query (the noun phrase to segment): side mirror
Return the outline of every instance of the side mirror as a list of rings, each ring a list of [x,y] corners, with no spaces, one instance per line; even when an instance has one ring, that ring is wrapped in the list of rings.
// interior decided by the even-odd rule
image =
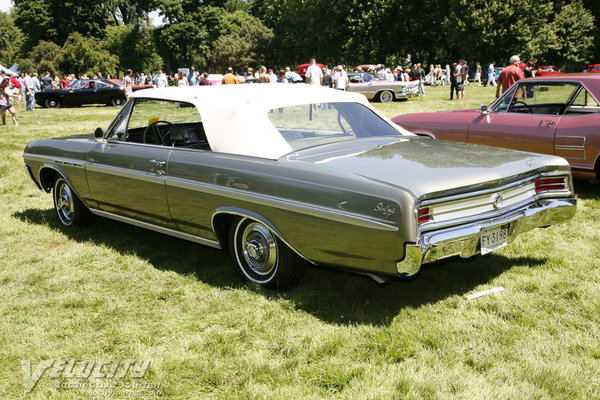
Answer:
[[[99,140],[103,138],[104,134],[103,128],[97,127],[94,132],[94,135],[95,139]]]
[[[478,107],[478,109],[479,113],[483,115],[488,115],[489,113],[487,106],[488,105],[482,104]]]

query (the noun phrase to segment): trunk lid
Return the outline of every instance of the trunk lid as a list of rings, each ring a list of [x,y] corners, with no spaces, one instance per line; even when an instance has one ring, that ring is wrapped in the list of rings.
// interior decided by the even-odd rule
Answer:
[[[428,198],[431,194],[443,192],[447,195],[480,189],[509,182],[540,171],[561,166],[561,170],[570,171],[567,162],[559,157],[517,151],[458,142],[453,142],[414,136],[404,137],[382,137],[340,142],[299,151],[288,156],[290,160],[319,164],[335,169],[351,173],[376,181],[404,188],[410,191],[418,198]]]

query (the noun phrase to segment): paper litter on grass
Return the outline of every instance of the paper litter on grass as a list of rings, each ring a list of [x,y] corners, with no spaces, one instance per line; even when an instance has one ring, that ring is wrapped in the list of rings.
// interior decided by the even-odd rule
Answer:
[[[493,293],[498,292],[504,291],[506,289],[503,287],[497,287],[495,288],[486,290],[469,295],[466,296],[466,299],[470,300],[473,299],[486,295]]]

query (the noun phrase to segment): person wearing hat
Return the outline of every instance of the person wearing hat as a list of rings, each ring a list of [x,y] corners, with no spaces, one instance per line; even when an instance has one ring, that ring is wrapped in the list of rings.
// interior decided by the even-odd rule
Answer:
[[[335,69],[334,80],[335,89],[341,90],[345,91],[349,83],[348,75],[347,74],[344,69],[342,65],[338,65]]]

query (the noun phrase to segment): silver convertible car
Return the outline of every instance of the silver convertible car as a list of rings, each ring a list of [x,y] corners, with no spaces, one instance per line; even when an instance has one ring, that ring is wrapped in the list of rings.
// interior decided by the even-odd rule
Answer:
[[[24,151],[25,166],[39,189],[52,193],[57,216],[64,227],[88,223],[93,215],[121,221],[216,248],[229,249],[234,267],[242,278],[276,290],[299,284],[307,264],[331,266],[369,275],[379,280],[386,276],[411,276],[418,272],[422,264],[455,255],[466,257],[495,251],[529,230],[570,220],[576,209],[569,164],[559,157],[418,137],[393,123],[376,111],[362,95],[307,85],[226,85],[182,88],[152,89],[135,92],[108,126],[91,134],[32,141]]]

